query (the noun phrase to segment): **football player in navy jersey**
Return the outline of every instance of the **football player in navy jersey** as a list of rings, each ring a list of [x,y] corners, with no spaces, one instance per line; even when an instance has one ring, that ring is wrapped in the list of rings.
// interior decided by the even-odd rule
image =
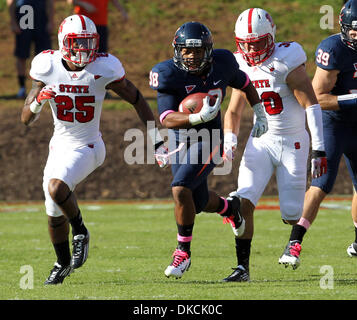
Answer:
[[[222,134],[220,108],[221,103],[225,96],[227,86],[244,91],[251,106],[258,105],[262,108],[257,92],[246,74],[241,71],[232,53],[228,50],[218,49],[213,50],[213,42],[211,33],[207,27],[197,22],[187,22],[177,29],[172,44],[174,48],[174,58],[157,64],[150,72],[150,85],[152,89],[157,90],[157,101],[160,120],[164,127],[168,128],[171,166],[173,177],[171,185],[175,207],[174,211],[178,231],[177,236],[178,245],[173,254],[172,263],[165,269],[165,276],[170,277],[182,278],[183,273],[191,266],[190,251],[195,215],[202,211],[219,213],[223,217],[231,224],[234,234],[239,237],[244,231],[244,221],[239,212],[240,201],[238,197],[224,199],[208,189],[207,177],[214,168],[222,154]],[[209,103],[209,99],[203,99],[203,106],[199,113],[187,114],[178,111],[180,102],[188,95],[197,92],[204,92],[216,96],[216,102],[212,107]],[[262,135],[267,129],[266,122],[262,119],[255,124],[255,135]],[[175,153],[181,146],[186,147]],[[208,133],[208,136],[200,133]]]
[[[356,194],[357,186],[357,63],[357,0],[348,0],[341,10],[339,18],[341,33],[333,35],[323,40],[316,49],[316,70],[313,80],[313,87],[322,109],[324,142],[327,160],[327,174],[312,180],[311,186],[306,193],[303,213],[301,219],[303,223],[294,226],[302,242],[304,234],[316,218],[319,207],[326,195],[331,192],[336,179],[342,154],[344,156],[349,173],[352,179],[354,190],[352,202],[352,218],[355,228],[355,240],[347,249],[347,255],[357,257],[357,198]]]

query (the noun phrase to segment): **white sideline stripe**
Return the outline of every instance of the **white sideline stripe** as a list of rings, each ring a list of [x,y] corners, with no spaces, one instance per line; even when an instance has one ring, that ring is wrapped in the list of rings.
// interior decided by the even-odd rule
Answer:
[[[351,208],[351,206],[347,205],[340,205],[336,203],[322,203],[321,206],[322,208],[333,209],[339,209],[350,210]]]
[[[93,205],[89,206],[86,206],[86,209],[90,211],[97,211],[102,209],[102,206],[98,206]]]
[[[174,205],[172,204],[156,204],[158,205],[152,204],[154,205],[149,204],[151,205],[141,205],[135,206],[137,210],[138,209],[145,210],[162,209],[169,209],[173,208]]]

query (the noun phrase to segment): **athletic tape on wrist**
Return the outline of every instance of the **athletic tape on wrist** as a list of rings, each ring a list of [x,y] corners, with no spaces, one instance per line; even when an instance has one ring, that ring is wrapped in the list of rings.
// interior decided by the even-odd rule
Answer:
[[[194,126],[195,125],[199,124],[203,122],[199,113],[195,113],[197,114],[190,114],[189,116],[189,120],[190,124]]]
[[[338,104],[340,109],[343,110],[349,109],[357,106],[357,94],[345,94],[347,95],[343,95],[337,96],[337,98]]]
[[[37,114],[38,113],[42,110],[43,105],[42,104],[38,104],[35,98],[34,100],[30,105],[30,109],[33,113]]]

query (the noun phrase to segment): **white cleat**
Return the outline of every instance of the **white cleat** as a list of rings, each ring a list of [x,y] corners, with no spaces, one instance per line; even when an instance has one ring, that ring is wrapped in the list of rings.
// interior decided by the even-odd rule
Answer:
[[[173,254],[173,260],[171,264],[166,268],[165,273],[166,277],[170,277],[181,278],[185,271],[189,271],[188,270],[191,264],[191,260],[189,255],[187,252],[177,249],[176,249]]]
[[[282,255],[279,259],[279,264],[284,264],[286,268],[290,265],[292,266],[293,270],[297,269],[300,265],[300,261],[299,257],[301,250],[301,246],[299,242],[293,241],[289,242],[284,251]]]

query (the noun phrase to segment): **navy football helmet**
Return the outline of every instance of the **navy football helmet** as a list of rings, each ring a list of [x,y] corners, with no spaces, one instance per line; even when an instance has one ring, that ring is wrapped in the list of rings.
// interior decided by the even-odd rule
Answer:
[[[341,10],[339,17],[339,22],[341,29],[341,38],[344,43],[349,47],[352,49],[357,51],[357,40],[353,39],[349,36],[349,32],[351,29],[356,30],[357,30],[357,0],[348,0],[344,5]]]
[[[199,73],[209,66],[212,62],[213,41],[211,33],[209,29],[204,25],[198,22],[187,22],[178,28],[173,39],[172,44],[174,48],[174,55],[173,59],[176,66],[181,69],[187,72],[192,73]],[[190,62],[183,58],[181,52],[183,48],[204,48],[204,56],[199,61],[195,61],[196,68],[192,69],[192,65],[190,68]]]

